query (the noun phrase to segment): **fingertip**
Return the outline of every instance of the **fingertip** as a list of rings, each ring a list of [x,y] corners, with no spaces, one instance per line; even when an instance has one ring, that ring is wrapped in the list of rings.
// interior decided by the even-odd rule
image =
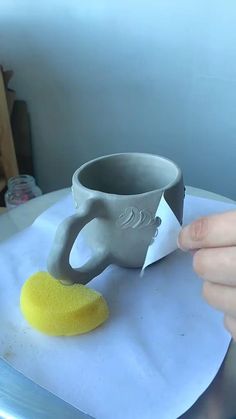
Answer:
[[[179,236],[179,240],[180,248],[183,250],[193,250],[198,249],[203,246],[206,241],[207,236],[208,232],[208,218],[206,217],[202,217],[185,226],[181,231]]]

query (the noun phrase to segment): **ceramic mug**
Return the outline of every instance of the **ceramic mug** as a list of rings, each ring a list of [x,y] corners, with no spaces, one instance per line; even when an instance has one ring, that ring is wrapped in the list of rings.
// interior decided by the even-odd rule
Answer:
[[[101,157],[86,163],[74,173],[72,181],[72,191],[77,212],[63,221],[58,227],[48,259],[48,271],[56,278],[64,282],[68,282],[85,284],[100,273],[110,264],[116,264],[123,267],[137,268],[143,266],[148,247],[158,227],[160,221],[155,216],[162,194],[179,221],[182,225],[184,193],[184,187],[182,173],[174,162],[161,156],[141,153],[122,153]],[[92,249],[93,257],[81,267],[74,270],[69,263],[70,253],[75,240],[82,229],[84,235]]]

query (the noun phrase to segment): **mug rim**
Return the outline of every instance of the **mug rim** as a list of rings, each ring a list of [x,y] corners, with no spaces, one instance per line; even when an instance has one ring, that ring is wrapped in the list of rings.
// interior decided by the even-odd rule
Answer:
[[[95,192],[100,195],[105,196],[110,196],[126,198],[129,197],[138,197],[143,196],[162,191],[164,192],[170,189],[177,184],[181,180],[182,176],[182,172],[179,166],[172,160],[168,158],[161,155],[149,153],[135,152],[124,152],[122,153],[115,153],[101,156],[88,161],[81,165],[74,173],[72,177],[72,182],[73,188],[76,184],[76,186],[81,188],[88,192]],[[80,173],[88,167],[96,162],[107,159],[112,157],[125,156],[135,156],[139,156],[152,157],[156,157],[169,163],[173,165],[177,171],[177,175],[175,179],[167,184],[165,188],[160,188],[152,189],[148,191],[135,194],[120,194],[104,192],[96,189],[89,188],[79,181],[79,177]]]

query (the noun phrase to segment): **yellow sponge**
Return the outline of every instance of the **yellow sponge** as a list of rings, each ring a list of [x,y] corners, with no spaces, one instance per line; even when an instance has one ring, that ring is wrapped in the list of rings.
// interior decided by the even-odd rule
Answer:
[[[105,300],[101,294],[80,284],[75,284],[70,286],[61,284],[58,280],[56,280],[46,272],[38,272],[31,276],[24,284],[21,291],[20,305],[23,314],[27,321],[35,328],[44,333],[55,336],[64,335],[74,335],[88,332],[102,324],[109,317],[109,312],[107,304]]]

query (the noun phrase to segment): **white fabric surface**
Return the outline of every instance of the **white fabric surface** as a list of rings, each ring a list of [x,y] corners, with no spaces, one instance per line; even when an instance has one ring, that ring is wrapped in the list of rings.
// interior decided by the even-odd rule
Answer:
[[[110,307],[110,318],[105,324],[89,334],[73,337],[48,337],[30,328],[22,317],[19,308],[20,289],[27,277],[37,271],[46,269],[46,259],[57,225],[64,217],[74,212],[70,195],[39,216],[32,226],[0,245],[0,355],[18,370],[39,384],[68,402],[98,419],[175,419],[186,411],[209,385],[220,367],[230,342],[230,337],[223,327],[222,315],[207,305],[201,297],[201,282],[192,271],[191,255],[177,251],[166,258],[146,269],[142,279],[139,270],[128,270],[112,266],[91,282],[90,286],[103,293]],[[228,204],[187,196],[185,203],[185,223],[201,215],[234,208]],[[79,238],[73,249],[72,261],[77,265],[90,254]]]

